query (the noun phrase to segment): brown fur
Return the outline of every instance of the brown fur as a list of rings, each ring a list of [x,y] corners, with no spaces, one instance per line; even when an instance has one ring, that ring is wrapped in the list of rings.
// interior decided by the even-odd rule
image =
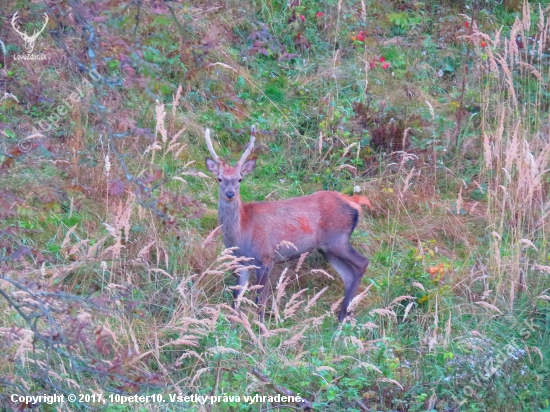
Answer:
[[[350,236],[353,229],[353,218],[350,207],[357,211],[361,210],[360,204],[371,205],[367,198],[359,196],[350,197],[333,191],[321,191],[310,195],[281,201],[253,203],[239,203],[239,231],[243,240],[230,246],[238,246],[241,253],[259,253],[265,261],[274,263],[289,259],[316,248],[323,246],[328,246],[327,240],[336,232],[343,231]],[[288,247],[276,247],[283,241],[292,242],[298,250]],[[249,244],[248,239],[254,239],[254,244]],[[232,201],[240,201],[239,198]]]

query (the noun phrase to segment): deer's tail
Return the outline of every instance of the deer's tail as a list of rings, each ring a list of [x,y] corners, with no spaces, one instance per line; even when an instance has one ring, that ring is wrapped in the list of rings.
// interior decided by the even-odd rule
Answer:
[[[345,201],[360,212],[361,210],[361,206],[366,206],[371,210],[372,210],[372,206],[370,201],[367,197],[358,195],[349,196],[345,195],[342,195]]]
[[[367,197],[358,195],[355,195],[351,196],[351,201],[355,203],[360,206],[366,206],[371,210],[372,210],[372,206],[370,201]]]

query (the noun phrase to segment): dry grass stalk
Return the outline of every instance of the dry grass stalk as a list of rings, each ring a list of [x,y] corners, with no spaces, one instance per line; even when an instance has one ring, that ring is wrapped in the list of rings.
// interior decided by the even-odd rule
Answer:
[[[179,105],[179,101],[181,97],[182,91],[182,87],[181,82],[178,86],[177,92],[176,93],[173,97],[172,110],[172,127],[173,127],[175,120],[176,116],[176,112]]]
[[[541,362],[543,362],[544,357],[541,351],[538,347],[532,347],[526,346],[525,348],[527,353],[529,354],[530,361],[532,361],[530,356],[530,352],[536,352],[539,356]]]
[[[539,5],[539,32],[541,36],[539,40],[539,46],[538,55],[540,59],[543,54],[543,47],[547,44],[548,38],[548,34],[550,31],[550,18],[545,17],[545,12],[543,11],[540,2]]]
[[[445,330],[445,337],[443,342],[444,348],[446,350],[451,340],[451,325],[452,317],[450,312],[449,311],[448,319]]]
[[[404,390],[403,386],[397,381],[392,379],[386,378],[379,378],[378,377],[377,382],[382,382],[391,383],[397,386],[402,390]]]
[[[326,313],[320,316],[311,318],[307,318],[301,322],[300,321],[300,325],[302,325],[306,324],[310,327],[316,327],[322,324],[324,320],[328,315],[329,317],[328,313]]]
[[[277,249],[282,246],[289,248],[294,248],[297,252],[298,250],[298,249],[293,243],[289,241],[284,240],[277,245]]]
[[[397,320],[397,316],[395,312],[393,310],[389,309],[377,308],[379,309],[374,309],[369,312],[370,315],[372,315],[376,314],[380,316],[384,316],[389,318],[393,318],[396,320]]]
[[[208,349],[207,352],[215,355],[224,354],[239,354],[241,353],[236,350],[231,348],[220,346],[219,345]]]
[[[123,231],[126,242],[129,242],[130,222],[131,213],[134,207],[135,201],[135,195],[129,194],[124,205],[120,199],[117,209],[113,224],[103,223],[109,233],[114,239],[114,244],[103,251],[102,256],[104,256],[110,252],[112,253],[112,258],[115,259],[120,257],[120,253],[124,247],[122,244]]]
[[[462,208],[463,198],[462,200],[462,195],[463,185],[461,185],[459,191],[456,204],[456,214],[459,215]]]
[[[354,346],[358,348],[363,349],[364,347],[364,342],[358,338],[352,335],[348,336],[344,336],[343,340],[346,346]]]
[[[252,329],[247,316],[242,312],[240,312],[236,315],[227,315],[227,318],[231,321],[236,323],[242,325],[244,329],[250,337],[253,343],[261,352],[265,353],[265,349],[263,344],[256,334]]]
[[[355,177],[357,174],[357,168],[348,164],[344,164],[337,167],[336,170],[342,170],[344,169],[350,172],[353,177]]]
[[[537,251],[539,250],[537,248],[530,240],[526,239],[522,238],[524,239],[520,239],[519,242],[527,246],[527,247],[531,247]]]
[[[335,313],[339,308],[344,299],[344,297],[341,297],[340,299],[335,302],[331,305],[331,313]]]
[[[290,339],[287,340],[282,343],[281,346],[292,347],[294,346],[303,338],[306,331],[309,327],[310,326],[305,326],[303,329]]]
[[[372,322],[369,321],[362,325],[362,327],[369,329],[371,331],[378,328],[378,326]]]
[[[328,371],[335,374],[337,373],[336,369],[333,368],[329,366],[324,365],[316,368],[316,372]]]
[[[174,363],[175,368],[176,367],[180,367],[182,364],[182,360],[192,356],[199,360],[202,363],[204,363],[204,359],[196,352],[192,350],[186,350]]]
[[[275,336],[282,333],[288,332],[291,330],[287,328],[269,329],[266,326],[266,325],[258,321],[254,321],[254,325],[255,324],[260,328],[262,336],[265,338],[269,338]]]
[[[303,253],[298,260],[295,271],[298,272],[299,272],[301,268],[306,257],[308,256],[309,252],[305,252],[307,253]]]
[[[341,155],[341,159],[345,158],[345,157],[353,147],[357,146],[358,144],[359,143],[355,142],[346,147],[344,151],[342,157]]]
[[[365,290],[360,293],[353,298],[348,306],[347,311],[349,313],[350,313],[357,307],[360,302],[368,293],[373,284],[371,283],[365,289]]]
[[[529,3],[527,0],[524,0],[522,7],[522,34],[524,39],[525,37],[525,31],[529,31],[531,26],[531,17]]]
[[[427,105],[430,113],[432,117],[432,122],[436,121],[435,120],[435,111],[433,106],[430,102],[426,100],[425,102]]]
[[[490,139],[488,135],[484,133],[484,138],[483,143],[484,151],[485,167],[489,170],[493,169],[492,168],[492,160],[493,156],[491,146]]]
[[[244,270],[250,270],[259,268],[253,265],[244,265],[243,263],[250,261],[253,258],[243,257],[238,257],[231,254],[235,247],[226,249],[221,253],[213,264],[205,271],[202,274],[197,280],[196,283],[199,283],[205,276],[210,275],[223,275],[227,272],[238,272]],[[217,266],[212,269],[215,264]]]
[[[502,314],[502,312],[495,306],[487,302],[481,301],[477,301],[476,304],[484,307],[491,310],[500,313],[498,314]]]
[[[408,315],[408,314],[412,308],[414,306],[415,302],[410,302],[406,307],[404,312],[403,321],[403,323],[406,319]]]
[[[544,79],[541,73],[534,67],[531,64],[520,61],[518,63],[519,65],[527,68],[539,82],[544,83]]]
[[[161,273],[161,274],[166,276],[171,279],[174,279],[174,277],[164,270],[159,268],[152,268],[148,270],[149,274],[150,272],[157,273]]]
[[[239,295],[234,301],[234,306],[235,310],[239,311],[240,305],[244,298],[244,296],[248,288],[249,282],[248,284],[248,280],[243,286],[238,285],[228,288],[231,290],[237,290],[242,291]]]
[[[290,299],[285,306],[285,308],[283,312],[284,320],[285,320],[291,317],[295,314],[299,307],[301,305],[305,302],[301,300],[297,300],[306,290],[307,292],[307,288],[304,288],[298,292],[293,294]]]
[[[366,369],[367,371],[372,370],[382,375],[383,375],[383,373],[379,368],[372,364],[367,362],[359,362],[358,365],[359,366]]]
[[[310,272],[314,274],[320,273],[321,274],[322,274],[328,278],[332,280],[334,280],[334,277],[327,272],[321,269],[312,269]]]
[[[517,16],[515,21],[510,31],[510,35],[509,39],[506,39],[507,48],[508,54],[508,61],[510,62],[509,69],[506,67],[509,71],[514,70],[514,64],[520,56],[519,55],[519,49],[517,43],[517,38],[522,26],[521,22]],[[511,78],[511,73],[508,77]]]
[[[404,300],[410,300],[414,301],[417,299],[413,296],[403,295],[404,296],[400,296],[392,300],[388,306],[388,308],[392,308],[395,305]]]
[[[414,286],[424,291],[425,291],[425,290],[424,286],[421,283],[414,281],[412,282],[412,286]]]
[[[85,257],[84,253],[82,253],[85,248],[83,248],[83,246],[87,246],[90,241],[90,239],[84,239],[79,241],[71,247],[69,251],[65,256],[68,257],[73,256],[77,256],[85,258]]]
[[[32,351],[34,347],[33,342],[34,333],[29,329],[20,328],[20,329],[0,327],[0,335],[5,339],[6,345],[2,350],[7,354],[11,346],[17,344],[17,348],[14,356],[20,359],[22,367],[26,367],[27,354]],[[42,352],[40,349],[38,352]]]
[[[63,240],[61,245],[61,249],[64,249],[65,247],[70,241],[71,234],[75,231],[77,226],[78,226],[78,223],[71,227],[65,236],[64,240]]]
[[[187,146],[188,145],[177,142],[177,139],[185,132],[186,128],[184,127],[175,134],[174,135],[169,142],[167,147],[163,154],[165,156],[171,152],[176,151],[174,155],[175,158],[177,158],[180,152],[187,147]]]
[[[166,143],[168,137],[167,132],[165,128],[165,121],[166,113],[164,104],[158,101],[156,102],[155,113],[156,122],[155,135],[155,140],[158,134],[160,134],[163,143]]]
[[[201,246],[203,248],[204,248],[211,244],[215,238],[219,236],[221,233],[221,231],[222,225],[219,225],[213,230],[209,233],[207,237],[203,242]]]
[[[322,289],[316,294],[315,293],[314,297],[309,300],[304,310],[307,313],[309,313],[310,309],[314,306],[317,301],[322,295],[329,287],[327,286]]]
[[[411,127],[408,127],[403,131],[402,147],[404,151],[406,147],[406,141],[408,133],[411,129]],[[403,158],[400,165],[400,168],[401,170],[404,165],[404,163]],[[433,107],[432,108],[433,110]],[[433,119],[433,116],[432,117]]]
[[[546,266],[537,264],[535,264],[533,265],[534,269],[538,270],[547,274],[550,274],[550,266]]]
[[[201,375],[211,369],[210,367],[207,367],[199,369],[196,373],[195,373],[190,382],[190,384],[193,384],[196,380],[200,378]]]
[[[140,250],[137,255],[137,259],[145,261],[149,261],[149,252],[152,247],[157,241],[158,240],[154,240],[152,241],[141,249]]]
[[[188,346],[199,347],[199,341],[200,337],[195,335],[183,335],[176,339],[165,344],[161,346],[158,347],[161,348],[169,346]]]
[[[283,296],[284,296],[286,287],[290,282],[290,278],[285,277],[288,268],[285,268],[278,280],[276,287],[276,297],[275,302],[278,304]]]
[[[518,134],[519,129],[521,125],[518,121],[515,126],[515,127],[510,144],[506,150],[506,156],[505,160],[504,167],[508,173],[512,172],[512,166],[516,161],[518,157],[520,144]],[[506,182],[509,183],[511,182]]]
[[[400,192],[400,197],[402,200],[405,194],[408,190],[410,185],[410,181],[413,175],[415,168],[413,167],[407,175],[403,185],[403,187]]]

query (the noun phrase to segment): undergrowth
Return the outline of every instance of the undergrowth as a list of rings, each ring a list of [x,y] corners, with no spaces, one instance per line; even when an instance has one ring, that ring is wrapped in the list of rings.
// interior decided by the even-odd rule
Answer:
[[[0,125],[2,132],[0,167],[0,399],[5,410],[24,410],[32,405],[12,400],[11,395],[103,393],[107,403],[85,397],[72,404],[40,405],[43,410],[263,410],[294,408],[334,411],[550,411],[550,302],[549,187],[550,150],[548,106],[550,15],[546,3],[507,1],[500,4],[477,2],[266,1],[173,3],[11,2],[1,18]],[[240,156],[251,125],[257,125],[257,170],[242,183],[243,201],[275,201],[329,189],[369,197],[374,210],[365,211],[351,239],[354,247],[371,261],[347,322],[335,322],[344,285],[316,252],[275,268],[265,324],[258,321],[254,286],[232,307],[233,274],[245,264],[223,248],[216,215],[217,182],[206,173],[204,128],[211,128],[218,153],[231,160]],[[34,48],[48,57],[46,61],[19,60],[13,57],[25,53],[21,36],[12,29],[11,16],[18,8],[26,32],[39,29],[45,12],[50,21]],[[166,402],[115,404],[107,395],[161,395]],[[244,401],[244,396],[298,393],[304,402]],[[173,402],[169,395],[222,396],[216,403]]]

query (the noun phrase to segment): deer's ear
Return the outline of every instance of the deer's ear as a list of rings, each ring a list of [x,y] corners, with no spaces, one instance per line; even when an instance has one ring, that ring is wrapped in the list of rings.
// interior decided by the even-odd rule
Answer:
[[[240,172],[242,176],[245,176],[251,173],[254,169],[256,165],[256,159],[250,159],[252,160],[248,160],[242,165],[241,170]]]
[[[206,160],[206,166],[207,168],[212,174],[217,175],[219,170],[218,163],[216,162],[212,159],[207,157]]]

